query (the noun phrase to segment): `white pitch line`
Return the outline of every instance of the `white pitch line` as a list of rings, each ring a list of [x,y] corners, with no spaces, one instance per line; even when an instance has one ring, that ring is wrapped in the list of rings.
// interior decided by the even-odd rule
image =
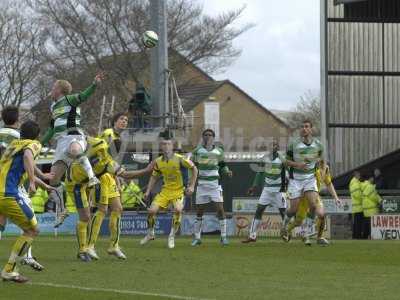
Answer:
[[[33,285],[49,287],[73,289],[86,291],[103,292],[116,293],[130,295],[134,295],[151,296],[156,297],[173,299],[188,300],[213,300],[211,299],[193,297],[189,297],[176,295],[172,295],[160,293],[152,293],[139,291],[129,290],[123,290],[103,288],[83,287],[84,286],[68,285],[51,283],[39,282],[31,282],[27,284]]]

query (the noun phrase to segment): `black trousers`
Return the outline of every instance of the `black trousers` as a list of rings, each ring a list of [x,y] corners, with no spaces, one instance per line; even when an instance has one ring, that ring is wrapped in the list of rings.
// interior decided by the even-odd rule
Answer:
[[[364,217],[363,226],[363,231],[362,238],[365,239],[369,239],[369,238],[371,234],[371,217]]]
[[[360,239],[363,237],[363,233],[364,219],[363,212],[359,212],[357,213],[353,213],[353,218],[352,231],[352,238],[355,239]]]

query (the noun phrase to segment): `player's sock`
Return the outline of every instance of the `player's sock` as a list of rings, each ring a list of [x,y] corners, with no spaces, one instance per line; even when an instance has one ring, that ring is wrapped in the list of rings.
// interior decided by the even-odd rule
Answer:
[[[30,246],[27,251],[26,256],[28,258],[33,258],[32,253],[32,246]]]
[[[252,239],[256,239],[257,237],[257,232],[259,227],[261,223],[261,219],[259,219],[253,218],[250,229],[249,236]]]
[[[121,213],[119,212],[112,211],[110,217],[109,225],[110,235],[110,248],[118,248],[119,246],[120,231],[120,227]]]
[[[226,219],[223,219],[219,221],[220,223],[221,238],[226,238],[227,234],[227,223]]]
[[[155,234],[154,230],[155,224],[155,218],[154,216],[149,214],[147,218],[148,232],[149,235],[154,236]]]
[[[306,229],[306,236],[310,237],[315,234],[314,227],[315,218],[311,218],[310,215],[308,215],[305,221]]]
[[[94,247],[95,244],[97,240],[99,234],[100,228],[105,216],[104,212],[99,209],[98,209],[95,214],[92,218],[91,223],[89,237],[89,247]]]
[[[176,233],[179,229],[181,222],[182,215],[183,214],[179,213],[180,214],[174,213],[172,221],[171,231],[170,232],[170,236],[175,236]]]
[[[79,163],[85,171],[88,176],[89,179],[95,177],[95,175],[93,171],[92,167],[87,157],[88,156],[83,155],[79,157],[78,160]]]
[[[62,184],[60,183],[52,185],[55,189],[50,192],[49,198],[53,200],[53,201],[56,205],[56,212],[63,212],[65,211],[64,192],[64,188]]]
[[[283,224],[282,226],[287,229],[287,227],[292,217],[296,215],[295,214],[290,212],[286,211],[286,214],[283,220]]]
[[[201,233],[202,229],[203,217],[196,217],[196,219],[194,225],[194,233],[195,239],[201,239]]]
[[[288,225],[287,228],[289,234],[291,234],[295,227],[301,226],[301,225],[303,221],[304,220],[296,215],[296,217],[295,218],[290,220]]]
[[[87,234],[88,222],[80,221],[78,221],[76,228],[76,232],[79,248],[79,253],[83,253],[87,251]]]
[[[296,219],[292,219],[289,223],[287,227],[287,230],[289,234],[291,234],[293,230],[296,226]]]
[[[286,213],[286,208],[279,208],[279,212],[282,219],[283,220],[284,220]]]
[[[317,235],[317,239],[323,238],[322,237],[325,226],[325,216],[321,216],[323,217],[318,217],[316,223]]]
[[[32,237],[28,237],[23,235],[17,239],[12,248],[10,256],[8,261],[4,268],[4,271],[8,273],[13,272],[15,268],[18,259],[20,259],[26,252],[32,243],[33,239]]]

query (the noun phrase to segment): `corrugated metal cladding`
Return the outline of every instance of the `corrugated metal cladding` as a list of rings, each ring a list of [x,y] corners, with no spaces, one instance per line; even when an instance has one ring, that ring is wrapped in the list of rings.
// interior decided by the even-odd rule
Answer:
[[[385,32],[385,70],[392,72],[400,72],[400,24],[391,23],[393,24],[385,24],[384,32]]]
[[[392,72],[396,72],[400,71],[400,24],[359,23],[328,23],[328,68],[332,71],[344,70],[349,71],[383,71],[383,42],[384,44],[385,71]],[[382,37],[382,32],[384,32],[384,40]],[[384,25],[384,30],[381,29]]]
[[[383,64],[382,45],[382,25],[374,23],[329,23],[328,28],[328,47],[329,51],[328,62],[328,69],[334,71],[340,70],[353,71],[382,71]]]
[[[327,16],[330,18],[343,18],[344,16],[344,6],[342,5],[336,5],[334,4],[335,0],[326,0],[328,1],[327,6]]]
[[[363,164],[374,159],[396,150],[399,148],[400,133],[400,129],[381,129],[359,128],[329,128],[330,140],[330,145],[329,153],[332,172],[335,174],[340,174]]]
[[[387,74],[387,72],[400,72],[400,1],[386,0],[373,0],[345,5],[334,5],[334,0],[327,0],[327,68],[328,72],[327,81],[327,124],[400,124],[400,76],[396,74]],[[332,169],[335,175],[346,172],[392,151],[397,150],[400,146],[400,129],[376,128],[336,128],[327,128],[328,141],[330,146],[329,155]]]
[[[383,122],[383,92],[382,94],[383,81],[382,77],[366,76],[329,76],[328,81],[328,93],[329,105],[328,118],[330,123],[379,123]]]
[[[379,142],[380,138],[380,129],[350,128],[335,128],[333,129],[329,129],[330,141],[330,146],[329,150],[331,169],[334,174],[339,174],[348,170],[349,170],[349,166],[358,166],[370,160],[371,157],[379,157],[381,153],[381,146]]]

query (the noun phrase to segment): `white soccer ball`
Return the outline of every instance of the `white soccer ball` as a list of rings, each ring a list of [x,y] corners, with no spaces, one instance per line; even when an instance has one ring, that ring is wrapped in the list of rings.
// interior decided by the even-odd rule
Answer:
[[[142,39],[144,46],[148,48],[152,48],[156,46],[158,42],[158,36],[156,32],[152,31],[145,31],[147,32],[143,33]]]

